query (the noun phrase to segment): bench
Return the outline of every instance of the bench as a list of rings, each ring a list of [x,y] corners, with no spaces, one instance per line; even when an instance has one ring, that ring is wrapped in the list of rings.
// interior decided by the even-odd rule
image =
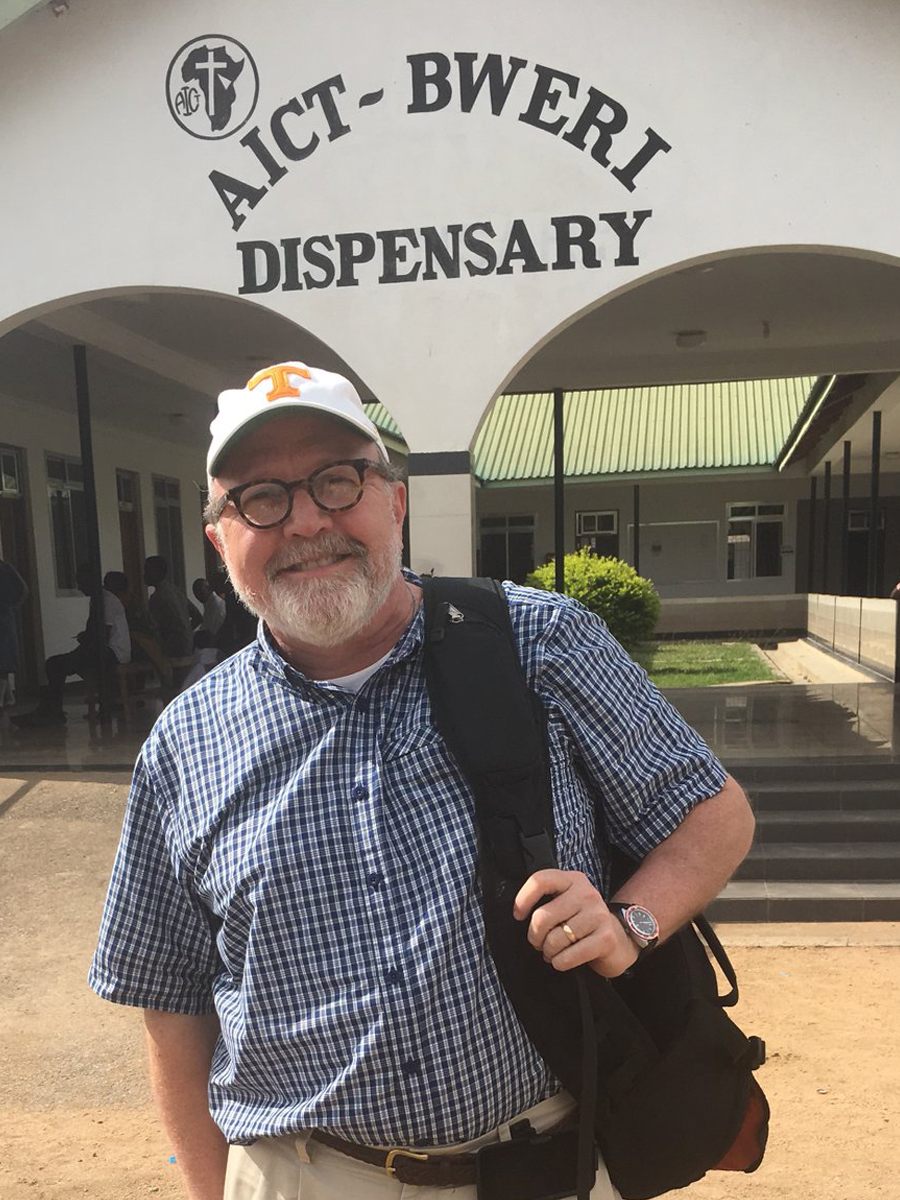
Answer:
[[[176,658],[158,658],[152,662],[144,660],[114,664],[111,676],[112,690],[121,707],[124,723],[131,723],[134,718],[134,698],[137,693],[130,685],[142,676],[154,675],[159,679],[161,693],[177,694],[177,687],[173,687],[173,681],[186,674],[193,663],[193,654]],[[98,718],[99,698],[99,689],[97,677],[91,677],[85,680],[89,723],[96,724]]]

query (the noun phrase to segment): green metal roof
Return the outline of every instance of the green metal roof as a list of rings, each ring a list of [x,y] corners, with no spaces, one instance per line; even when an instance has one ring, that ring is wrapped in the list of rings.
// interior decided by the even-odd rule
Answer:
[[[816,377],[565,392],[564,398],[565,475],[569,478],[652,474],[670,472],[764,468],[773,466],[796,424],[816,382]],[[473,474],[484,484],[551,479],[553,475],[553,393],[504,394],[497,399],[478,434],[473,453]],[[367,401],[366,412],[382,433],[398,446],[404,446],[403,434],[384,404]]]
[[[804,406],[816,377],[566,392],[564,398],[565,473],[567,477],[634,475],[693,470],[756,468],[773,465]],[[553,474],[553,399],[551,393],[500,395],[475,440],[472,472],[484,483],[549,479]]]
[[[365,401],[364,406],[366,414],[382,434],[386,434],[400,441],[404,441],[401,430],[385,406],[378,401]]]

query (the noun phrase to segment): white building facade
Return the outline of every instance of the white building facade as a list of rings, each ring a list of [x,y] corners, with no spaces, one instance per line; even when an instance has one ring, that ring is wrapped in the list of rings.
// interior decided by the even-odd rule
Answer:
[[[900,8],[879,0],[738,4],[574,0],[556,8],[530,0],[305,4],[279,0],[139,4],[134,0],[69,0],[69,4],[28,6],[0,32],[0,454],[5,464],[0,529],[4,553],[29,542],[44,653],[67,649],[84,616],[61,545],[77,495],[81,447],[67,360],[73,344],[88,346],[103,569],[122,566],[129,537],[142,553],[182,553],[186,582],[206,571],[197,491],[212,397],[276,358],[299,358],[344,370],[391,411],[409,449],[411,562],[414,568],[461,574],[474,569],[480,518],[531,514],[544,530],[549,492],[483,491],[476,507],[470,449],[494,398],[504,391],[900,370],[899,157],[893,150],[893,115],[900,107]],[[739,481],[683,482],[675,515],[661,483],[644,487],[645,570],[674,595],[727,593],[726,541],[710,522],[729,520],[728,504],[778,503]],[[805,473],[776,483],[784,504],[783,547],[794,544]],[[627,483],[574,511],[619,511],[622,556],[629,546]],[[751,590],[799,590],[787,573],[774,588],[744,573]]]

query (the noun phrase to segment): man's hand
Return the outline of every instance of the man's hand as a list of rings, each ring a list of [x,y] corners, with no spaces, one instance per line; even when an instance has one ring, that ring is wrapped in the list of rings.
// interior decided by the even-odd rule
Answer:
[[[565,971],[587,963],[601,976],[612,978],[620,975],[636,961],[638,948],[625,931],[619,919],[610,912],[599,893],[582,872],[547,869],[537,872],[528,879],[517,895],[514,904],[514,917],[523,921],[531,914],[527,939],[556,970]],[[543,904],[538,903],[546,896],[554,897]]]

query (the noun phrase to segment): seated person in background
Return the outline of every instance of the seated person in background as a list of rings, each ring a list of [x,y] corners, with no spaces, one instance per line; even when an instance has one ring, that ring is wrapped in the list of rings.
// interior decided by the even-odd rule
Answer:
[[[224,623],[226,614],[225,602],[206,578],[197,578],[192,585],[192,591],[195,598],[202,606],[202,620],[197,632],[197,637],[202,630],[215,638]],[[199,644],[195,638],[195,647]]]
[[[235,653],[256,639],[258,627],[258,618],[241,602],[227,577],[224,583],[224,600],[226,608],[225,621],[216,638],[216,644],[219,650],[219,662]]]
[[[154,590],[149,599],[149,610],[159,630],[163,652],[170,658],[183,658],[191,655],[193,648],[192,627],[200,624],[202,618],[199,612],[188,600],[186,596],[168,577],[168,565],[164,557],[156,555],[148,557],[145,562],[144,573],[144,582]]]
[[[181,686],[182,691],[193,685],[218,663],[219,653],[212,634],[201,628],[196,633],[194,639],[194,654],[193,663]]]
[[[22,727],[33,727],[63,724],[66,720],[63,704],[64,685],[68,676],[77,675],[84,679],[96,674],[96,658],[94,625],[97,615],[92,601],[86,628],[75,636],[79,646],[68,653],[52,656],[46,660],[45,667],[47,681],[35,710],[11,718],[12,722]],[[131,657],[131,642],[124,605],[120,597],[106,585],[112,576],[114,586],[122,589],[121,594],[127,595],[127,580],[121,572],[109,572],[105,579],[102,594],[102,614],[105,648],[103,668],[129,662]],[[82,564],[76,570],[77,587],[86,595],[90,597],[92,577],[90,565]]]
[[[159,630],[147,604],[139,593],[130,593],[126,605],[126,611],[132,643],[132,660],[140,663],[147,662],[148,670],[152,669],[160,679],[164,690],[170,690],[172,682],[172,669],[168,658],[163,650]]]

